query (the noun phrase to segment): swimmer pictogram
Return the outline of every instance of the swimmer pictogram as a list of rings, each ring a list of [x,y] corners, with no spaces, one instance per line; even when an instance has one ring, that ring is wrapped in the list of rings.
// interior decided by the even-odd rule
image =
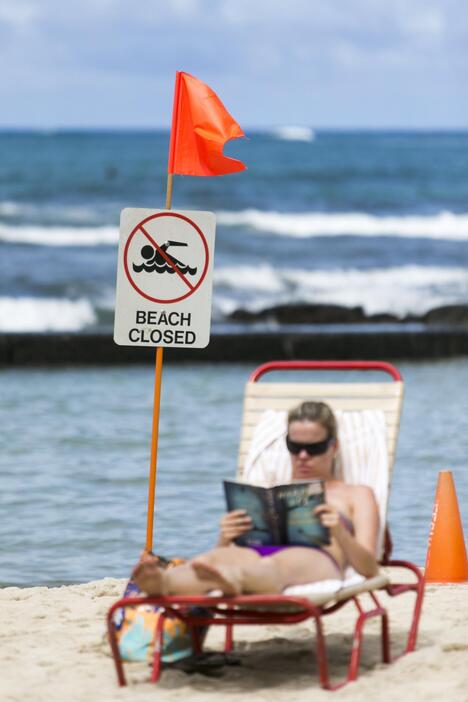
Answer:
[[[191,266],[182,262],[166,251],[171,247],[186,247],[189,245],[185,242],[168,240],[159,247],[154,247],[148,243],[141,248],[140,254],[144,261],[139,264],[133,263],[133,271],[137,273],[144,271],[148,273],[154,272],[160,274],[167,273],[174,274],[177,270],[184,275],[188,274],[194,276],[197,271],[197,266]]]

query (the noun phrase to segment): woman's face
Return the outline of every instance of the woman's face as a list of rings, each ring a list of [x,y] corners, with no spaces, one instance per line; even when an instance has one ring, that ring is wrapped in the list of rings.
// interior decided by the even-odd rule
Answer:
[[[303,447],[298,454],[290,453],[292,465],[292,478],[296,480],[319,479],[328,479],[332,477],[333,461],[336,451],[336,441],[331,441],[325,453],[318,455],[309,455]],[[289,424],[288,435],[291,441],[300,444],[311,444],[325,441],[328,437],[328,432],[320,423],[309,421],[294,421]]]

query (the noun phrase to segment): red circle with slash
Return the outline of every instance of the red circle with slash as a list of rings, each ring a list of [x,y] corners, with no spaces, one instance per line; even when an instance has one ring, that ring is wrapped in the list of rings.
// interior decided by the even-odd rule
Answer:
[[[125,272],[128,280],[132,286],[140,295],[149,300],[154,302],[171,304],[185,299],[194,293],[201,285],[206,275],[209,261],[209,251],[206,239],[202,231],[197,224],[187,217],[181,214],[173,212],[161,212],[149,216],[136,225],[130,234],[126,243],[123,260]],[[156,298],[149,295],[142,290],[133,279],[130,272],[128,264],[128,254],[130,245],[133,238],[139,232],[143,234],[174,270],[174,271],[183,281],[189,289],[186,293],[175,298],[167,299]],[[200,238],[203,245],[205,256],[205,261],[202,273],[197,283],[192,285],[177,267],[146,230],[143,226],[151,221],[165,217],[177,218],[184,221],[189,224]]]

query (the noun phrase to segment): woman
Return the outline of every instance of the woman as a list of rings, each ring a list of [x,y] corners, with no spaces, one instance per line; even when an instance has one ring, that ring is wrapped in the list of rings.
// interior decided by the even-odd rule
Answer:
[[[243,509],[230,512],[222,516],[219,542],[216,548],[172,569],[162,571],[154,557],[145,554],[134,570],[133,578],[142,591],[152,595],[206,594],[213,590],[221,590],[224,595],[281,593],[286,587],[328,579],[342,578],[345,569],[348,565],[367,578],[373,576],[379,571],[375,555],[379,524],[378,508],[372,488],[359,485],[348,485],[334,477],[334,461],[338,448],[336,419],[327,404],[319,402],[305,402],[288,413],[287,445],[291,458],[293,480],[319,479],[324,481],[326,503],[314,508],[322,524],[330,530],[331,544],[320,548],[292,546],[270,547],[268,556],[259,548],[237,546],[233,541],[252,527],[252,521]]]

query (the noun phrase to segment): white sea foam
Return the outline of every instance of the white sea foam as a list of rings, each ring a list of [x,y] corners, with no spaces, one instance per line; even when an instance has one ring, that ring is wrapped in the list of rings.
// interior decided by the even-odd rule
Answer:
[[[2,201],[0,204],[0,216],[5,216],[9,217],[11,216],[15,216],[21,213],[21,208],[19,203],[11,201]]]
[[[459,241],[468,241],[468,214],[456,214],[445,212],[430,216],[413,215],[388,217],[357,213],[334,214],[330,213],[285,213],[248,209],[234,212],[220,211],[217,215],[218,223],[225,226],[241,226],[266,234],[297,238],[329,237],[344,235],[369,237],[376,236],[392,236],[404,238],[424,238]],[[118,241],[118,228],[111,226],[81,227],[63,226],[13,226],[0,223],[0,241],[23,244],[58,246],[78,246],[115,245]]]
[[[96,322],[96,315],[90,302],[85,299],[72,300],[51,298],[38,298],[24,297],[18,298],[0,297],[0,332],[19,332],[78,331]]]
[[[310,142],[314,140],[315,136],[313,129],[306,126],[281,126],[272,130],[272,134],[279,139],[289,141],[301,141]]]
[[[82,246],[105,245],[114,245],[118,243],[119,231],[117,227],[106,226],[96,227],[56,227],[34,226],[12,226],[0,224],[0,241],[22,244],[57,246]]]
[[[462,268],[407,266],[370,270],[342,269],[311,271],[300,269],[275,269],[265,264],[257,267],[243,266],[215,269],[214,280],[219,293],[217,304],[220,310],[227,314],[233,311],[233,298],[238,300],[236,307],[246,307],[252,310],[257,310],[276,304],[302,302],[325,304],[337,304],[349,307],[361,305],[368,314],[387,312],[402,316],[409,313],[422,314],[432,308],[447,304],[468,303],[468,270]]]
[[[90,224],[94,223],[99,216],[99,211],[88,206],[82,205],[71,205],[51,203],[46,203],[18,202],[6,200],[0,202],[0,216],[7,218],[16,217],[27,217],[33,221],[37,220],[50,222],[59,221],[66,223]]]
[[[214,284],[225,286],[231,289],[245,290],[246,289],[259,292],[272,293],[278,293],[283,291],[284,287],[284,275],[286,271],[274,269],[270,264],[262,264],[258,266],[249,266],[245,265],[235,266],[230,266],[214,269]]]
[[[299,238],[346,235],[370,237],[375,236],[393,236],[407,238],[427,238],[449,240],[468,240],[468,214],[455,214],[447,211],[434,215],[378,216],[355,212],[339,214],[331,213],[286,213],[248,209],[236,212],[222,211],[218,213],[218,223],[227,226],[244,226],[262,232]]]

